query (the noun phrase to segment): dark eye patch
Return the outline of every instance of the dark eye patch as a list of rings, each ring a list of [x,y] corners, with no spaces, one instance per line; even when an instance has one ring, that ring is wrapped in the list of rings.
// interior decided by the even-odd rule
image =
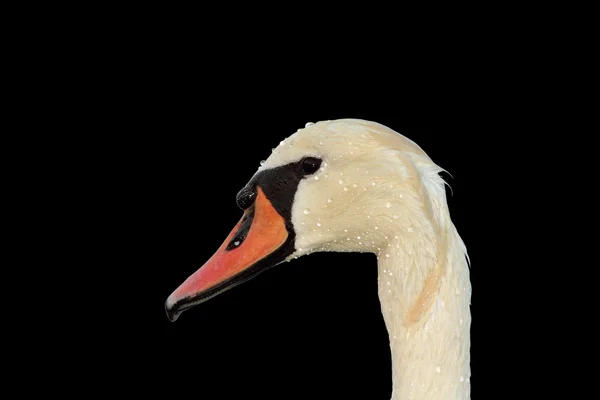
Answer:
[[[285,219],[288,232],[293,232],[293,228],[291,220],[291,210],[299,182],[307,176],[313,174],[320,168],[322,161],[320,158],[308,156],[295,162],[269,169],[264,170],[255,175],[251,181],[237,194],[236,201],[238,206],[244,210],[248,210],[255,202],[257,193],[257,187],[260,187],[269,201],[279,214]],[[241,235],[243,227],[240,228],[240,236],[243,240],[247,234],[252,221],[249,217],[249,223],[244,235]],[[238,240],[234,239],[230,244],[231,248],[238,247],[233,244]],[[251,210],[252,219],[254,210]]]

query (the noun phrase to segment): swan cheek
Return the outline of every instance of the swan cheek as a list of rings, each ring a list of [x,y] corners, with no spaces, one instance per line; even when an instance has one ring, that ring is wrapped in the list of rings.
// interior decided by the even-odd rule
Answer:
[[[251,278],[284,260],[293,250],[293,236],[288,233],[284,219],[275,209],[259,186],[255,204],[246,211],[241,221],[237,224],[217,251],[205,264],[185,281],[169,296],[165,304],[167,315],[171,321],[175,321],[182,312]]]

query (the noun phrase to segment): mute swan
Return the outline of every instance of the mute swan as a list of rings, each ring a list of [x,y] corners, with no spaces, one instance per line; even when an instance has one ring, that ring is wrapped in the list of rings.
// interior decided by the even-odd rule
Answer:
[[[471,320],[469,307],[471,292],[466,249],[450,218],[441,171],[417,144],[379,123],[353,119],[311,123],[280,143],[237,196],[237,202],[245,214],[215,254],[167,298],[165,306],[169,320],[175,321],[180,313],[231,288],[284,261],[318,251],[353,252],[374,252],[378,260],[378,291],[384,320],[389,334],[392,358],[393,400],[469,399],[470,395],[469,334]]]

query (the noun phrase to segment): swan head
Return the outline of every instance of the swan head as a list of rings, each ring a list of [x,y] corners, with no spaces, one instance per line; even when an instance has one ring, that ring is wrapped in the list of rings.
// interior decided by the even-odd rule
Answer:
[[[408,229],[422,219],[424,209],[421,176],[415,171],[431,169],[433,179],[439,179],[439,169],[415,143],[385,126],[373,122],[347,119],[321,122],[309,124],[281,142],[237,196],[238,206],[244,210],[244,215],[211,259],[169,296],[165,305],[169,319],[175,321],[180,313],[284,261],[314,252],[325,251],[381,252],[387,244],[388,237],[396,235],[399,226]]]

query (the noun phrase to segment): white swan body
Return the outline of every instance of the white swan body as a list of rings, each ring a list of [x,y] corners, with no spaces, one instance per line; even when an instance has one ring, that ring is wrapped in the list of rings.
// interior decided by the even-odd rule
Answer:
[[[353,119],[345,119],[309,124],[280,143],[255,175],[297,162],[309,156],[322,160],[318,170],[299,181],[291,208],[291,220],[295,233],[293,251],[287,255],[286,260],[318,251],[373,252],[378,256],[379,296],[384,318],[389,334],[392,357],[393,400],[456,400],[470,398],[470,285],[466,249],[451,220],[446,200],[444,182],[438,173],[442,170],[415,143],[385,126],[372,122]],[[168,312],[197,284],[191,279],[166,300]]]

